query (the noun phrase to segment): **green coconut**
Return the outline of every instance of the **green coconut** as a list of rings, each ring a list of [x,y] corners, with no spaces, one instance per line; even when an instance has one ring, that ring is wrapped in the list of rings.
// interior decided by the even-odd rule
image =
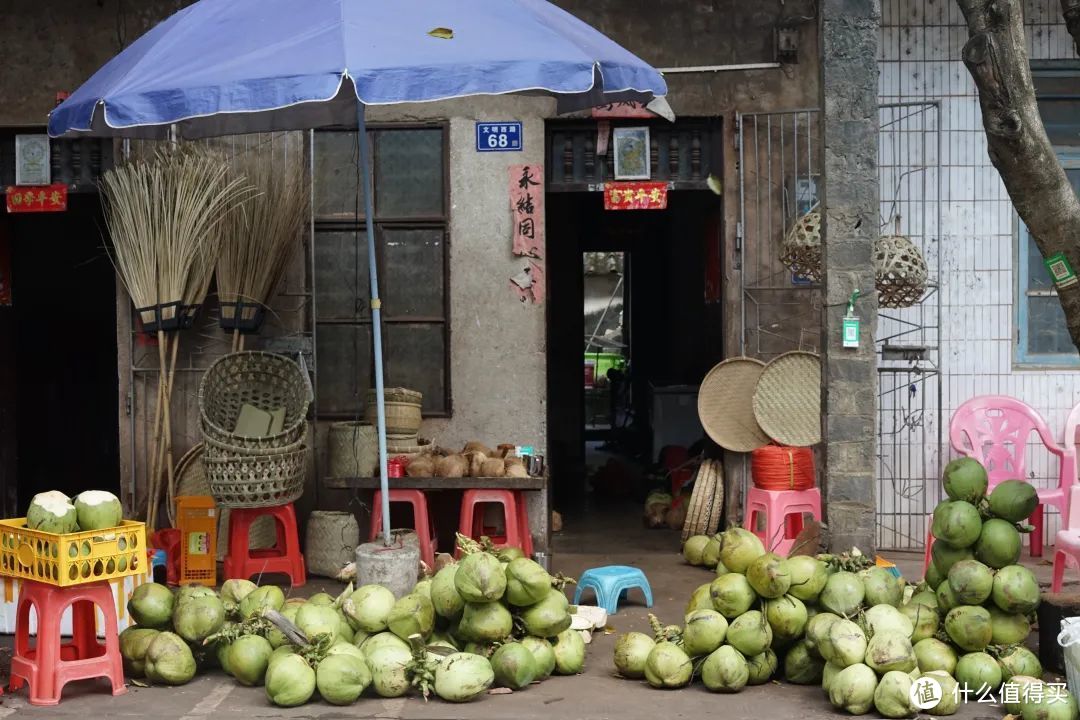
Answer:
[[[584,640],[580,632],[576,630],[568,629],[559,633],[552,641],[552,646],[555,657],[555,666],[554,673],[558,675],[572,675],[581,673],[584,669],[586,650]]]
[[[698,657],[709,655],[719,647],[724,641],[728,627],[728,622],[719,612],[709,609],[696,611],[687,616],[682,636],[684,650],[692,657]]]
[[[150,642],[159,634],[158,630],[131,625],[119,634],[118,641],[126,675],[138,678],[145,676],[145,658]]]
[[[981,695],[987,692],[996,693],[1002,682],[1002,671],[997,661],[986,652],[971,652],[960,657],[954,674],[955,678],[960,685]]]
[[[951,460],[946,466],[943,472],[943,486],[950,499],[976,503],[984,497],[988,486],[988,477],[985,468],[976,459],[965,457]]]
[[[911,642],[917,643],[924,639],[933,637],[937,631],[940,623],[939,615],[935,607],[931,607],[920,602],[913,602],[901,607],[900,611],[912,624]]]
[[[728,644],[734,647],[748,658],[758,655],[771,645],[773,638],[773,632],[764,615],[760,611],[753,610],[745,613],[734,619],[729,625],[726,639]]]
[[[1043,673],[1043,668],[1038,656],[1026,647],[1019,645],[1010,647],[999,654],[997,660],[1002,672],[1003,681],[1008,682],[1016,676],[1028,676],[1041,677]]]
[[[455,576],[458,568],[457,564],[450,564],[438,571],[433,578],[430,593],[430,598],[435,611],[440,617],[452,620],[459,617],[464,609],[465,601],[457,591],[455,583]]]
[[[290,643],[290,641],[276,626],[272,626],[266,636],[272,647],[276,649],[282,646]],[[286,604],[280,611],[281,615],[294,624],[301,605],[295,604]]]
[[[496,650],[490,661],[491,666],[494,672],[495,682],[498,686],[510,688],[512,690],[519,690],[528,686],[536,677],[538,671],[535,658],[532,652],[519,642],[511,642],[502,645]]]
[[[257,686],[262,684],[274,649],[266,638],[255,635],[245,635],[232,642],[229,646],[227,661],[230,673],[240,684],[248,686]]]
[[[190,647],[180,636],[170,632],[160,632],[147,646],[144,662],[146,676],[151,682],[168,685],[184,685],[194,677],[196,670],[196,663]]]
[[[874,692],[874,707],[884,718],[904,718],[914,716],[916,708],[913,706],[911,688],[913,680],[907,673],[898,671],[890,671],[883,675]]]
[[[873,567],[858,573],[864,585],[864,603],[870,606],[874,606],[883,604],[898,607],[903,599],[904,590],[903,581],[892,574],[888,569],[881,567]]]
[[[778,669],[779,665],[779,660],[774,650],[770,648],[757,655],[747,658],[748,674],[748,685],[760,685],[766,683],[774,676]]]
[[[1076,720],[1080,716],[1076,699],[1069,690],[1061,689],[1052,690],[1048,689],[1042,693],[1029,692],[1027,699],[1021,699],[1021,714],[1022,720]]]
[[[950,645],[936,638],[927,638],[915,643],[913,647],[916,657],[918,666],[923,672],[942,671],[950,675],[954,672],[958,661],[957,653]]]
[[[786,560],[773,553],[767,553],[754,559],[747,568],[746,576],[751,586],[760,597],[767,598],[777,598],[786,594],[791,582],[791,577]]]
[[[341,706],[349,705],[356,701],[371,683],[371,673],[364,658],[342,653],[329,655],[320,662],[316,669],[316,686],[321,697],[330,704]]]
[[[324,592],[320,592],[315,594],[308,598],[307,604],[312,605],[330,607],[335,604],[335,598],[328,593]]]
[[[856,663],[842,669],[831,680],[829,691],[829,700],[835,708],[844,710],[853,715],[858,715],[867,713],[873,705],[875,692],[878,684],[877,677],[872,669],[863,663]]]
[[[714,609],[713,603],[710,591],[711,587],[711,583],[706,583],[696,588],[692,594],[684,611],[684,617],[699,609]]]
[[[361,649],[367,659],[372,676],[372,687],[377,695],[386,698],[403,697],[410,689],[410,682],[405,670],[412,659],[412,652],[404,641],[390,633],[385,633],[402,645],[382,644],[369,651],[366,646]]]
[[[689,684],[694,669],[690,658],[683,649],[673,642],[664,641],[656,644],[650,652],[645,665],[644,674],[647,681],[652,687],[666,689],[683,687]]]
[[[747,612],[758,598],[757,594],[745,576],[739,573],[732,572],[718,577],[711,583],[710,592],[713,608],[730,620],[734,619]]]
[[[704,566],[703,557],[704,550],[711,538],[706,535],[695,535],[690,537],[683,543],[682,552],[684,558],[688,564],[695,566]]]
[[[766,617],[776,639],[782,642],[787,642],[803,636],[808,622],[808,616],[806,607],[802,601],[790,595],[766,601]]]
[[[505,570],[506,580],[506,600],[509,604],[520,607],[527,607],[543,600],[551,589],[551,577],[545,569],[534,561],[526,558],[519,558],[510,562]]]
[[[784,659],[784,675],[792,684],[808,685],[819,684],[821,680],[825,662],[811,651],[808,642],[797,642],[786,653]]]
[[[166,586],[156,583],[146,583],[135,588],[127,604],[127,609],[135,623],[143,628],[165,629],[170,627],[175,602],[173,594]]]
[[[313,640],[321,636],[330,636],[331,642],[340,636],[341,622],[337,612],[332,606],[308,604],[299,607],[295,615],[294,622],[309,640]]]
[[[304,704],[312,697],[317,686],[316,672],[300,655],[286,654],[276,658],[269,666],[265,675],[265,691],[268,698],[274,705],[281,707],[296,707]]]
[[[555,664],[555,657],[553,647],[547,639],[529,635],[521,639],[521,644],[529,650],[533,655],[537,671],[535,680],[540,681],[547,679],[554,672]],[[643,677],[643,670],[646,654],[641,660],[641,674],[637,677]]]
[[[972,548],[957,548],[943,540],[935,540],[931,548],[932,564],[942,580],[946,578],[949,571],[953,565],[960,561],[974,559]]]
[[[465,606],[460,625],[460,631],[463,636],[474,642],[496,642],[504,640],[511,632],[513,628],[513,619],[508,609],[500,603],[476,603],[468,602]]]
[[[240,604],[240,613],[246,619],[252,619],[261,614],[264,609],[279,611],[285,603],[284,593],[279,587],[272,585],[266,585],[258,588],[244,597]]]
[[[123,518],[123,508],[121,502],[113,493],[99,490],[87,490],[76,496],[73,503],[76,510],[78,527],[83,531],[93,531],[117,527],[121,525]]]
[[[989,644],[992,638],[992,626],[990,613],[985,608],[974,606],[959,606],[950,610],[946,616],[944,625],[949,638],[960,648],[969,652],[976,652],[985,649]]]
[[[874,606],[865,612],[859,624],[870,634],[890,631],[897,632],[907,637],[911,636],[914,630],[913,624],[901,611],[890,605],[881,604]]]
[[[864,662],[878,673],[882,674],[892,671],[908,673],[915,669],[917,665],[917,659],[908,636],[893,630],[880,633],[875,633],[870,639],[867,645]]]
[[[355,623],[360,630],[369,633],[379,633],[386,630],[389,616],[396,603],[396,598],[390,590],[380,585],[369,584],[357,588],[343,604],[343,610]]]
[[[993,518],[984,522],[980,535],[974,547],[975,558],[994,569],[999,569],[1018,562],[1021,551],[1021,535],[1014,524],[1003,519]]]
[[[791,582],[787,593],[805,602],[816,602],[824,588],[829,576],[827,567],[825,563],[811,556],[797,556],[788,558],[787,563],[791,578]]]
[[[76,508],[68,497],[59,491],[49,491],[34,495],[27,510],[26,525],[29,529],[50,533],[60,534],[76,532],[78,528],[78,520]]]
[[[993,588],[994,574],[986,565],[976,560],[967,560],[956,563],[950,570],[948,576],[948,583],[957,602],[962,605],[981,605],[989,598]]]
[[[714,537],[709,538],[702,550],[702,565],[706,567],[712,567],[720,563],[721,540],[718,535]]]
[[[467,555],[459,564],[455,577],[455,586],[458,592],[465,601],[474,603],[493,602],[501,599],[506,589],[506,575],[502,565],[495,556],[485,552],[478,552]]]
[[[468,653],[456,653],[445,658],[439,665],[435,672],[435,694],[446,702],[468,702],[480,696],[491,686],[495,679],[494,671],[490,663],[486,658]]]
[[[997,485],[988,497],[988,507],[992,515],[1011,523],[1021,522],[1030,516],[1038,506],[1038,498],[1036,489],[1029,483],[1019,480],[1006,480]]]
[[[525,628],[528,633],[537,637],[550,638],[555,636],[570,627],[572,620],[568,610],[569,604],[562,591],[552,588],[544,600],[520,612],[520,617]]]
[[[417,633],[425,638],[431,633],[434,627],[435,612],[432,602],[426,595],[414,592],[406,595],[396,602],[389,615],[387,622],[389,630],[400,638],[404,640]]]
[[[834,650],[829,641],[829,632],[833,624],[843,618],[832,613],[822,612],[809,619],[805,633],[807,643],[811,650],[826,661],[831,661],[834,656]]]
[[[742,528],[730,528],[720,535],[720,544],[719,559],[730,572],[739,573],[745,573],[753,560],[766,553],[765,548],[760,539],[752,531]]]
[[[704,684],[710,691],[728,693],[737,692],[747,685],[749,678],[749,669],[748,664],[744,656],[732,647],[727,645],[720,647],[708,656],[701,666],[700,673]]]
[[[172,623],[176,633],[190,643],[200,643],[211,635],[220,630],[225,621],[226,617],[224,605],[217,596],[205,596],[177,604],[173,612]]]
[[[940,584],[944,579],[944,575],[936,566],[933,562],[930,562],[926,569],[924,576],[924,582],[931,591],[935,591]]]
[[[839,571],[829,577],[819,598],[819,604],[828,611],[841,616],[849,616],[854,614],[862,605],[865,595],[865,588],[857,575],[844,571]]]
[[[981,534],[982,526],[982,520],[978,510],[973,504],[960,500],[947,501],[938,505],[933,514],[932,531],[935,541],[940,540],[948,543],[954,548],[968,548],[975,544]]]
[[[1015,716],[1020,717],[1021,709],[1021,700],[1026,697],[1029,692],[1028,686],[1044,686],[1044,681],[1032,676],[1014,676],[1011,680],[1010,685],[1015,686],[1016,692],[1010,692],[1010,698],[1002,698],[1002,704],[1008,713]]]
[[[937,682],[941,689],[941,697],[937,704],[925,711],[932,716],[946,716],[954,714],[958,707],[960,698],[959,685],[955,679],[950,675],[941,671],[931,671],[923,674],[924,677],[929,677]]]
[[[924,589],[914,593],[907,604],[922,604],[932,608],[937,608],[937,598],[933,589]]]
[[[992,605],[988,609],[991,615],[992,633],[992,644],[1006,646],[1024,642],[1030,634],[1031,628],[1027,616],[1020,613],[1006,613]]]
[[[961,604],[955,593],[952,589],[950,584],[947,579],[939,585],[936,594],[938,605],[939,612],[947,612]]]
[[[845,667],[862,662],[866,654],[867,644],[866,636],[862,629],[855,623],[844,618],[833,623],[829,629],[829,644],[831,648],[831,656],[826,658],[830,662],[840,666]]]
[[[1021,565],[1010,565],[999,570],[995,576],[991,596],[995,605],[1006,613],[1020,613],[1027,614],[1032,612],[1039,606],[1040,594],[1038,583],[1031,571]]]

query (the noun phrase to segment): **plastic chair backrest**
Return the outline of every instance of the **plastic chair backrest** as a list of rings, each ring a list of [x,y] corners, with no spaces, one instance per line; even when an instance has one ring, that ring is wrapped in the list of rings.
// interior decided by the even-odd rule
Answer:
[[[962,404],[953,414],[949,430],[951,446],[961,454],[977,459],[986,467],[991,488],[1001,481],[1012,479],[1027,480],[1026,463],[1026,446],[1032,432],[1036,432],[1045,446],[1056,455],[1062,455],[1045,421],[1038,412],[1022,401],[1007,396],[985,395],[972,398]]]
[[[1063,529],[1072,530],[1080,530],[1080,485],[1074,483],[1069,489],[1069,499],[1066,516],[1062,521]]]

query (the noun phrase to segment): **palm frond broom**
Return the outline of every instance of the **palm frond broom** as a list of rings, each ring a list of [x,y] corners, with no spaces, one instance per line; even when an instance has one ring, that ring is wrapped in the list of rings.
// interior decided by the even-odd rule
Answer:
[[[225,218],[222,228],[223,240],[217,267],[217,287],[221,308],[223,327],[234,326],[233,351],[244,349],[239,329],[241,325],[252,326],[257,310],[268,304],[299,242],[301,231],[308,217],[309,193],[305,183],[305,168],[303,154],[299,149],[288,146],[289,138],[284,136],[285,150],[269,151],[259,147],[245,150],[232,160],[233,172],[246,178],[253,192],[243,204]]]
[[[217,224],[242,198],[244,184],[241,178],[230,178],[224,156],[192,147],[156,151],[150,158],[131,161],[103,174],[101,185],[106,223],[112,241],[111,258],[146,328],[156,328],[160,368],[146,515],[149,527],[155,528],[164,478],[167,497],[172,498],[174,484],[171,445],[170,403],[179,339],[177,330],[185,313],[204,299],[220,241]]]

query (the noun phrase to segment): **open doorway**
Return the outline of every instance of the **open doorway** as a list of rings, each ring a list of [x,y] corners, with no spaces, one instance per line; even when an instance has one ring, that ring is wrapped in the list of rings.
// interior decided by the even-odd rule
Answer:
[[[9,259],[10,304],[0,304],[0,465],[5,517],[24,512],[34,493],[56,489],[70,496],[87,489],[101,489],[120,495],[119,465],[116,291],[114,270],[102,245],[100,202],[95,194],[71,194],[66,212],[36,213],[0,216],[0,249]]]
[[[644,537],[644,500],[654,490],[670,486],[671,478],[662,461],[680,461],[700,452],[703,434],[696,413],[696,387],[708,369],[722,358],[719,306],[708,303],[709,260],[719,240],[720,204],[718,196],[706,190],[671,191],[667,209],[629,212],[606,211],[600,193],[573,192],[548,195],[548,297],[549,457],[551,466],[554,508],[561,513],[569,533],[581,528],[610,537],[618,536],[644,549],[672,542],[666,534]]]

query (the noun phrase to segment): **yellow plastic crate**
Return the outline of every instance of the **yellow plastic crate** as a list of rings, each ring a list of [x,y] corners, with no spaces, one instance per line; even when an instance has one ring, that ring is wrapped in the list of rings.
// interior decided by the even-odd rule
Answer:
[[[148,561],[145,528],[145,523],[125,520],[118,527],[95,531],[55,534],[26,528],[26,518],[0,520],[0,575],[50,584],[62,587],[107,580],[145,573]]]

